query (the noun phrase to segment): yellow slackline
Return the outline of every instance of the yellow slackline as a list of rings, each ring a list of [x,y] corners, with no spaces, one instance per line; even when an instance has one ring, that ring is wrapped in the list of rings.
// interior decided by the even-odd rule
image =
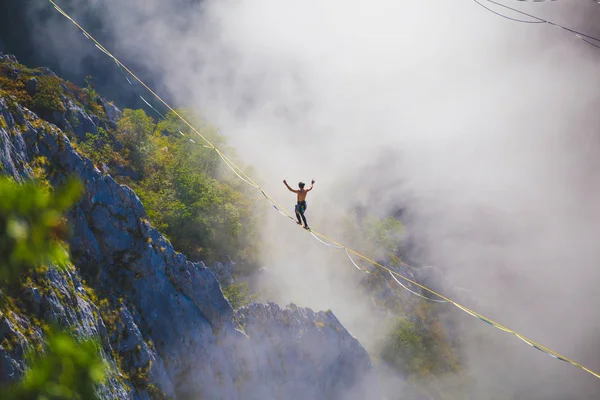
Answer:
[[[429,293],[434,295],[447,302],[452,304],[463,311],[500,330],[514,335],[521,340],[533,347],[559,360],[567,362],[584,370],[597,378],[600,378],[599,374],[580,364],[520,334],[515,331],[500,324],[468,308],[433,290],[426,287],[379,263],[343,245],[324,235],[312,230],[309,231],[317,240],[322,239],[330,242],[340,249],[344,249],[350,258],[350,252],[377,267],[385,270],[392,275],[416,286]],[[229,158],[225,155],[193,126],[130,70],[113,55],[52,0],[48,0],[60,13],[68,19],[89,39],[104,53],[114,60],[118,66],[123,68],[127,72],[195,133],[206,142],[209,148],[215,150],[229,168],[242,180],[248,184],[258,189],[273,206],[281,213],[291,219],[295,220],[293,216],[279,203],[271,196],[267,193],[251,178]]]

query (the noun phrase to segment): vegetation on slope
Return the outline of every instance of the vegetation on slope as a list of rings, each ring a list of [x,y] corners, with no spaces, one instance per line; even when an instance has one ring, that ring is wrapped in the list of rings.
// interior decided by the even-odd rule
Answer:
[[[414,392],[428,395],[431,398],[442,398],[432,383],[432,379],[460,371],[460,358],[457,352],[457,343],[453,343],[449,338],[445,318],[446,309],[408,293],[393,281],[385,270],[373,267],[363,281],[366,293],[372,295],[375,302],[388,313],[388,320],[385,326],[389,326],[389,330],[379,344],[376,356],[379,360],[412,382]],[[401,222],[393,217],[379,218],[370,214],[359,216],[355,214],[347,216],[346,224],[347,240],[357,246],[365,254],[374,254],[379,263],[394,269],[402,268],[404,272],[419,269],[409,266],[403,262],[400,256],[401,241],[404,235],[404,228]]]
[[[169,238],[175,247],[194,261],[205,261],[210,263],[230,257],[239,264],[240,268],[249,271],[257,266],[260,254],[260,243],[257,239],[257,215],[254,202],[239,184],[220,175],[221,167],[217,153],[211,149],[190,141],[189,129],[171,112],[157,124],[142,110],[125,109],[113,133],[101,129],[97,135],[88,134],[85,140],[76,144],[79,150],[99,165],[106,165],[120,183],[125,183],[134,189],[142,201],[154,226]],[[218,145],[225,142],[212,128],[203,128],[202,133]],[[200,121],[196,121],[196,126],[203,126]]]
[[[31,69],[14,62],[6,61],[0,63],[0,95],[9,96],[17,103],[33,111],[44,119],[51,119],[53,113],[64,113],[66,109],[63,99],[68,98],[87,111],[105,120],[106,116],[104,110],[99,104],[100,98],[93,88],[91,80],[87,81],[86,89],[81,89],[69,82],[64,81],[44,68]]]

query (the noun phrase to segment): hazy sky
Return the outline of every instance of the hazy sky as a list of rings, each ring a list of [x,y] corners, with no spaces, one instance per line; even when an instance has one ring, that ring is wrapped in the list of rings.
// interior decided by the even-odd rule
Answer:
[[[295,200],[280,181],[318,180],[309,200],[307,215],[313,228],[342,238],[338,217],[354,205],[365,205],[381,215],[400,206],[407,210],[412,234],[418,238],[422,257],[442,269],[456,285],[468,289],[472,308],[596,370],[600,370],[600,319],[597,312],[600,252],[596,237],[600,219],[599,138],[600,51],[559,29],[544,24],[517,24],[489,13],[470,0],[376,0],[368,2],[329,0],[293,2],[277,0],[191,2],[147,0],[80,1],[103,24],[102,31],[114,33],[115,51],[144,66],[179,103],[193,105],[228,137],[244,162],[255,167],[266,190],[291,209]],[[364,344],[375,334],[368,303],[356,293],[353,268],[340,253],[334,254],[274,212],[263,231],[273,249],[265,261],[271,276],[265,289],[280,303],[294,302],[319,309],[331,308]],[[473,332],[466,347],[470,368],[480,376],[473,399],[597,399],[600,381],[569,365],[555,361],[507,335],[467,318],[462,325]],[[532,4],[506,0],[505,3],[591,34],[600,15],[600,5],[584,0]],[[37,29],[51,29],[46,47],[76,58],[72,43],[94,49],[90,43],[73,37],[65,21],[55,20]]]

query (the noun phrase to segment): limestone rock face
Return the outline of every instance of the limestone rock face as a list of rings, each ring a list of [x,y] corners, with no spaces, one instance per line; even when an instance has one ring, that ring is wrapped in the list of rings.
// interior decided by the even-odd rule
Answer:
[[[332,312],[315,312],[307,308],[300,308],[292,304],[283,309],[273,303],[259,304],[254,303],[237,311],[236,317],[249,339],[255,355],[253,365],[247,365],[248,373],[252,378],[248,380],[245,392],[251,399],[270,398],[285,398],[294,393],[302,393],[305,399],[357,399],[370,397],[363,393],[355,386],[372,368],[369,357],[363,347],[346,330]]]
[[[113,368],[108,380],[98,393],[105,399],[153,399],[149,388],[154,387],[172,398],[215,399],[358,399],[352,388],[373,369],[368,354],[341,324],[331,312],[318,312],[293,306],[283,309],[274,304],[252,304],[235,312],[223,294],[215,272],[226,284],[230,283],[232,265],[225,263],[209,268],[202,263],[192,263],[174,249],[168,240],[149,224],[142,202],[129,187],[117,184],[111,176],[104,174],[73,148],[63,129],[72,137],[82,138],[87,133],[98,132],[98,119],[72,102],[64,100],[66,113],[52,116],[52,122],[41,124],[37,115],[18,104],[9,108],[6,99],[0,95],[0,115],[6,123],[0,125],[0,172],[20,181],[31,178],[35,159],[45,158],[51,167],[50,184],[58,185],[74,174],[83,182],[86,191],[80,201],[68,214],[73,230],[70,247],[75,268],[68,272],[50,271],[47,275],[49,292],[30,287],[24,297],[34,317],[73,328],[78,336],[95,338],[101,343],[103,355]],[[25,369],[23,354],[30,341],[21,332],[28,327],[41,342],[42,333],[26,315],[0,316],[0,343],[6,338],[17,344],[10,349],[0,346],[0,383],[19,378]],[[102,293],[109,303],[120,304],[118,315],[108,321],[87,290],[84,279]],[[121,110],[102,99],[101,104],[109,121],[107,128],[116,124]],[[143,379],[129,372],[127,380],[118,368],[130,371],[143,371]],[[0,55],[0,60],[9,60],[11,56]]]

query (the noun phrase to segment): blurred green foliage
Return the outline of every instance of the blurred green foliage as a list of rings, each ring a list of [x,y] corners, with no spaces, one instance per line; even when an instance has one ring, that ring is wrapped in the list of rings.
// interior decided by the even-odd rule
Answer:
[[[2,286],[18,284],[21,278],[29,272],[45,264],[66,267],[70,263],[67,249],[63,241],[68,235],[67,225],[63,215],[79,197],[81,192],[81,185],[78,181],[72,180],[53,192],[45,186],[32,182],[19,184],[7,177],[0,177],[0,252],[3,256],[0,260],[0,277]],[[67,333],[54,329],[47,332],[45,349],[42,353],[32,349],[29,355],[29,368],[22,380],[11,386],[0,390],[0,399],[11,399],[40,400],[97,399],[94,387],[104,379],[104,362],[98,354],[97,344],[90,340],[78,342]]]
[[[31,353],[29,357],[29,369],[21,381],[11,387],[0,391],[0,398],[5,399],[36,400],[79,400],[98,399],[95,388],[104,381],[105,363],[98,355],[97,344],[91,340],[78,342],[70,335],[58,330],[53,330],[47,334],[46,349],[44,353]]]
[[[51,263],[61,268],[68,264],[69,258],[64,240],[68,232],[66,221],[63,216],[64,212],[79,198],[81,191],[81,184],[73,179],[53,193],[44,187],[34,182],[28,182],[21,185],[6,177],[0,177],[0,255],[0,281],[6,284],[15,282],[24,270]]]

